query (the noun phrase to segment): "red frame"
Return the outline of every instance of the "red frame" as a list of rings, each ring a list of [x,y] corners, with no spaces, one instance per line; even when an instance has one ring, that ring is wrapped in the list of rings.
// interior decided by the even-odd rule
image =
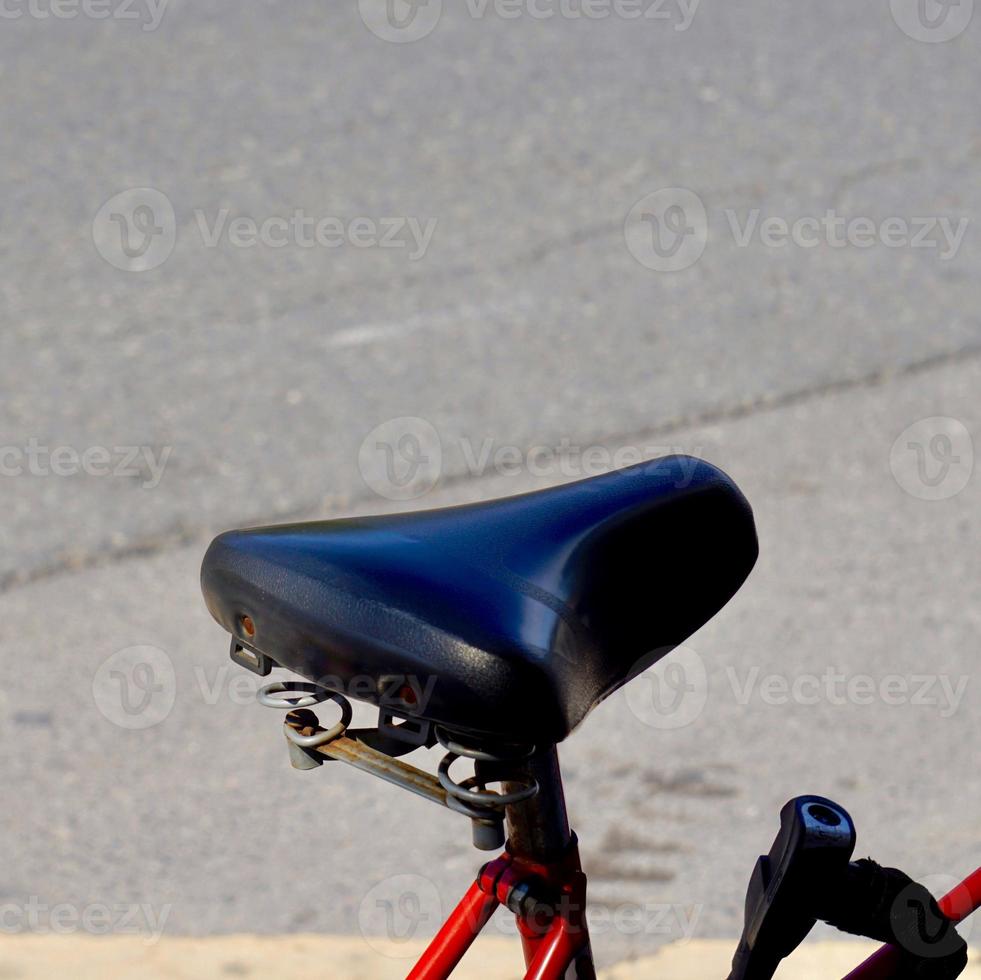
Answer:
[[[574,836],[566,855],[554,864],[541,864],[506,852],[482,869],[477,880],[451,914],[409,975],[406,980],[447,980],[499,906],[506,905],[512,888],[531,881],[543,882],[560,897],[557,910],[542,922],[516,912],[516,919],[523,946],[526,968],[525,980],[564,980],[574,964],[576,980],[596,980],[586,921],[586,878],[581,868],[577,844]],[[981,872],[981,867],[939,901],[940,909],[954,922],[960,922],[981,907]],[[846,976],[845,980],[887,980],[896,974],[896,949],[886,945]]]
[[[445,923],[406,980],[446,980],[466,953],[499,905],[506,905],[514,888],[522,884],[542,884],[559,897],[556,907],[548,913],[527,915],[515,913],[526,965],[525,980],[562,980],[575,964],[577,980],[594,980],[595,974],[586,921],[586,877],[582,871],[576,842],[573,838],[565,855],[558,862],[543,864],[506,852],[482,869],[478,878]]]

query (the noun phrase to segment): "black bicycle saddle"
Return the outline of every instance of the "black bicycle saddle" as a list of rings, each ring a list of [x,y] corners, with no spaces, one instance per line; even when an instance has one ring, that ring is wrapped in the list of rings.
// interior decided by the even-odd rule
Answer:
[[[202,588],[210,612],[243,646],[311,680],[355,698],[383,704],[393,690],[400,691],[401,712],[438,723],[451,731],[539,745],[562,741],[598,702],[687,638],[727,602],[747,577],[759,552],[751,509],[734,483],[716,467],[688,456],[671,456],[553,488],[488,502],[421,512],[230,531],[213,540],[202,565]]]

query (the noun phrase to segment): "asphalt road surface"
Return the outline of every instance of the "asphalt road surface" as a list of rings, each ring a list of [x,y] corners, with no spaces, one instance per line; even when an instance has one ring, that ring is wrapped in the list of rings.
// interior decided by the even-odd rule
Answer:
[[[981,437],[981,289],[979,281],[981,22],[962,4],[645,2],[404,4],[303,2],[7,2],[0,17],[0,502],[0,641],[8,669],[0,698],[4,789],[0,905],[14,907],[3,928],[50,917],[53,906],[121,908],[144,932],[426,932],[480,864],[464,821],[351,771],[292,772],[273,714],[249,703],[256,686],[228,663],[226,638],[202,607],[196,572],[210,536],[237,525],[449,503],[523,491],[673,450],[703,455],[727,468],[753,502],[761,534],[761,562],[738,597],[687,645],[681,688],[661,669],[605,702],[562,747],[570,802],[598,910],[596,945],[609,959],[679,938],[735,935],[746,878],[787,797],[812,791],[840,798],[859,823],[860,851],[941,882],[976,865],[981,825],[976,757],[981,580],[975,447]]]

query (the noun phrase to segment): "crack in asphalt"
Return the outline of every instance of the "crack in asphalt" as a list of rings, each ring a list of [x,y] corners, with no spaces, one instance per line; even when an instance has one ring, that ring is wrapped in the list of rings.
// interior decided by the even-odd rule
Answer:
[[[445,263],[436,271],[409,272],[381,277],[356,277],[332,287],[330,292],[316,293],[300,303],[273,306],[259,314],[239,318],[236,323],[241,326],[312,313],[340,295],[346,295],[363,290],[370,291],[381,288],[401,290],[458,281],[488,271],[487,266],[471,262]],[[567,231],[528,245],[510,257],[491,264],[489,269],[498,274],[539,265],[556,253],[621,232],[636,189],[628,197],[622,217],[611,218]],[[847,170],[826,175],[822,180],[828,187],[829,207],[837,208],[847,190],[871,178],[922,169],[926,161],[908,156],[894,159],[872,161]],[[701,198],[713,199],[732,198],[745,194],[756,201],[764,189],[757,183],[742,183],[734,186],[699,189]],[[981,144],[969,143],[940,161],[940,169],[955,167],[981,155]],[[795,191],[807,187],[807,182],[791,178],[783,178],[766,185],[765,190]],[[200,312],[200,318],[221,320],[226,311],[215,308]],[[114,340],[131,335],[137,327],[124,327],[113,334]],[[151,321],[144,317],[139,329],[145,329]],[[651,178],[651,186],[655,190],[662,185]],[[160,319],[161,327],[171,321]]]
[[[638,443],[642,440],[659,437],[702,426],[734,421],[852,391],[879,387],[981,356],[981,342],[938,353],[899,366],[883,367],[855,376],[824,381],[788,392],[761,395],[733,404],[677,416],[643,429],[608,433],[595,441],[613,445]],[[0,595],[61,575],[111,566],[135,558],[147,558],[184,546],[203,541],[211,532],[206,525],[190,525],[182,521],[156,533],[125,544],[68,556],[59,556],[25,571],[15,570],[0,575]],[[325,508],[323,498],[275,514],[273,519],[248,521],[256,526],[273,520],[283,523],[305,520],[325,519],[337,509],[353,507],[376,498],[374,494],[366,492],[339,497]],[[441,475],[439,485],[440,489],[480,481],[494,474],[474,473],[464,470]]]

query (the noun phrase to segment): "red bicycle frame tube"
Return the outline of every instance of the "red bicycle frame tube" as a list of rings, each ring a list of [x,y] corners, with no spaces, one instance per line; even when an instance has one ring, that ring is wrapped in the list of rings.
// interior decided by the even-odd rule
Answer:
[[[981,868],[980,867],[938,902],[940,909],[952,922],[957,923],[962,921],[973,912],[981,908]],[[886,980],[895,976],[898,959],[898,951],[893,945],[885,945],[844,978],[844,980]]]
[[[447,980],[498,907],[519,889],[545,886],[556,901],[548,906],[535,903],[515,913],[526,962],[525,980],[564,980],[574,963],[581,980],[593,980],[594,974],[585,917],[586,879],[580,867],[577,847],[573,838],[567,853],[553,864],[539,864],[506,852],[485,867],[408,976],[407,980]]]
[[[406,980],[445,980],[453,971],[491,917],[499,904],[496,894],[484,892],[478,880],[471,887],[437,934],[421,959],[408,976]]]

